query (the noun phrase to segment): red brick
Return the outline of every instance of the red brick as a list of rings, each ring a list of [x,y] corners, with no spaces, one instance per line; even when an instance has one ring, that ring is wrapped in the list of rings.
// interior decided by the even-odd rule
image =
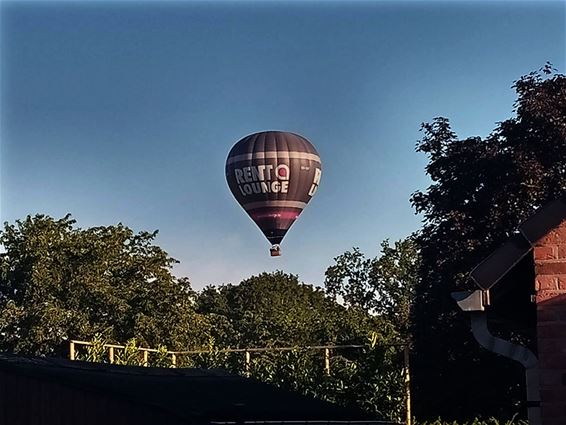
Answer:
[[[553,308],[546,308],[542,305],[539,305],[537,309],[537,323],[545,322],[549,322],[558,321],[562,320],[562,317],[560,313],[559,309]]]
[[[566,399],[566,389],[555,388],[551,389],[544,389],[542,387],[540,391],[541,399],[547,402],[564,402]]]
[[[559,353],[539,353],[539,362],[540,366],[549,369],[555,369],[563,367],[566,362],[566,355]]]
[[[547,425],[565,425],[565,421],[564,416],[553,417],[549,417],[548,414],[543,413],[542,408],[541,410],[541,414],[542,424]]]
[[[562,321],[566,321],[561,313],[566,312],[566,307],[561,301],[562,297],[566,295],[566,291],[542,291],[540,292],[549,293],[552,297],[554,294],[554,298],[549,298],[557,302],[551,303],[541,303],[537,305],[537,311],[539,312],[546,311],[549,315],[553,315],[556,317],[550,320]]]
[[[557,250],[557,259],[566,259],[566,244],[561,244],[556,246]]]
[[[558,346],[562,346],[566,347],[566,322],[540,322],[537,327],[537,333],[539,338],[557,338],[557,343],[563,344]]]
[[[556,260],[558,257],[558,246],[554,245],[544,245],[542,246],[535,246],[533,252],[535,261],[543,260]]]
[[[552,369],[540,368],[540,384],[541,388],[558,387],[562,385],[562,376],[566,373],[566,369]]]
[[[535,284],[537,308],[537,343],[540,371],[541,407],[543,425],[566,425],[566,220],[536,243],[533,253],[535,262]]]
[[[563,297],[566,296],[566,291],[560,290],[541,290],[536,293],[536,304],[543,303],[556,303],[563,305]]]
[[[547,403],[543,401],[541,403],[541,411],[543,418],[543,423],[545,424],[549,423],[544,419],[559,419],[566,420],[566,402],[553,402]],[[562,422],[562,425],[564,425],[565,422]]]
[[[551,262],[550,261],[542,262],[537,261],[535,264],[535,271],[536,275],[549,275],[566,274],[566,262],[559,260],[555,260]]]
[[[563,309],[566,304],[566,290],[541,290],[536,293],[536,298],[537,308],[559,308]]]
[[[558,289],[559,285],[557,276],[553,275],[537,275],[535,279],[535,291],[546,290],[554,290]]]
[[[537,316],[540,322],[562,322],[566,323],[563,314],[562,314],[566,309],[561,303],[541,303],[537,305]],[[545,292],[549,292],[553,293],[557,291],[542,291]]]
[[[560,356],[564,361],[563,365],[566,364],[566,343],[558,337],[539,337],[537,346],[538,350],[541,355],[538,357],[556,356]]]
[[[552,230],[536,242],[535,246],[554,245],[562,243],[566,243],[566,228],[557,228]]]

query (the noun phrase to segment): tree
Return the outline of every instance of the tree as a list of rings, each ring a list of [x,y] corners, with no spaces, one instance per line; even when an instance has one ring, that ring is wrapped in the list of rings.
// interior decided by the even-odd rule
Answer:
[[[515,105],[516,116],[499,123],[490,135],[484,138],[474,137],[459,139],[451,129],[448,119],[440,117],[422,126],[424,134],[416,149],[426,154],[430,160],[425,170],[433,182],[427,189],[413,194],[411,201],[416,210],[423,218],[423,226],[416,239],[421,253],[420,278],[417,286],[413,325],[415,341],[414,384],[417,416],[423,419],[442,415],[448,418],[471,418],[479,413],[509,418],[518,408],[518,400],[524,399],[523,372],[521,367],[506,359],[498,357],[481,349],[470,333],[468,317],[458,312],[450,294],[454,290],[475,289],[468,279],[468,272],[502,243],[538,207],[562,195],[566,186],[566,76],[556,74],[548,63],[541,71],[528,74],[513,84],[518,96]]]
[[[411,307],[413,302],[415,288],[418,277],[419,258],[418,247],[411,236],[403,240],[396,241],[393,248],[387,239],[381,243],[381,255],[371,259],[367,258],[358,248],[348,251],[334,259],[335,264],[329,267],[326,272],[325,285],[328,293],[335,297],[341,297],[348,306],[355,307],[376,315],[385,320],[396,333],[397,339],[404,341],[409,340],[409,328]]]
[[[174,277],[170,272],[175,260],[153,243],[157,233],[141,232],[136,234],[130,229],[122,225],[81,229],[74,226],[75,222],[69,215],[57,220],[41,214],[5,225],[0,237],[5,252],[0,255],[0,350],[31,354],[64,355],[69,339],[90,339],[101,333],[107,341],[120,342],[135,338],[140,345],[153,346],[164,344],[172,348],[185,349],[206,343],[208,336],[208,323],[204,317],[193,312],[194,294],[187,279]]]
[[[278,271],[250,277],[239,284],[205,288],[198,296],[197,311],[217,321],[215,339],[222,347],[285,346],[298,347],[293,351],[252,354],[251,371],[252,376],[271,383],[346,406],[364,409],[372,414],[397,420],[402,412],[402,362],[397,348],[384,345],[395,340],[395,335],[385,319],[377,315],[372,315],[357,306],[343,306],[338,303],[322,289],[301,283],[297,276]],[[364,345],[365,349],[333,350],[330,377],[325,374],[323,353],[301,348],[310,345],[345,345],[349,344]],[[241,373],[242,364],[227,358],[215,365],[228,368]],[[374,346],[368,344],[368,336],[373,336]]]
[[[348,309],[338,304],[321,289],[299,282],[298,277],[278,271],[273,273],[263,273],[245,280],[238,285],[229,284],[218,287],[207,287],[199,295],[197,301],[197,311],[202,314],[215,316],[225,323],[222,329],[231,329],[232,335],[217,336],[224,346],[295,346],[330,344],[347,344],[364,341],[371,330],[378,329],[379,321],[360,311]]]

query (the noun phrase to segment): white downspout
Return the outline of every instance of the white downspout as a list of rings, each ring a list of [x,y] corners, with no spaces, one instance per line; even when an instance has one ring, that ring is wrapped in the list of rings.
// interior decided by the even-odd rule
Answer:
[[[538,360],[534,353],[526,347],[506,341],[491,334],[487,326],[487,319],[485,311],[485,307],[488,303],[489,298],[485,291],[478,290],[474,291],[457,292],[452,294],[453,298],[457,301],[459,307],[464,311],[470,312],[472,332],[479,344],[488,350],[519,362],[525,367],[526,373],[526,389],[528,417],[529,425],[541,425],[540,402],[540,394]]]

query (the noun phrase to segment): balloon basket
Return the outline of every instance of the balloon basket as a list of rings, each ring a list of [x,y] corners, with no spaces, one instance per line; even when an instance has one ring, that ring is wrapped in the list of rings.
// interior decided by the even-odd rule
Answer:
[[[273,245],[270,249],[270,253],[272,257],[281,256],[281,250],[279,245]]]

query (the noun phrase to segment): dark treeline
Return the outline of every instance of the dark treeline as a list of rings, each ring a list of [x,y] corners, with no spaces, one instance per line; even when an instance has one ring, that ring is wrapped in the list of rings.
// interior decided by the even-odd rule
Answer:
[[[321,360],[304,351],[254,357],[252,376],[349,406],[357,406],[382,417],[398,419],[402,416],[402,353],[388,345],[406,341],[412,345],[413,405],[418,419],[443,418],[465,420],[481,415],[507,419],[524,410],[523,371],[511,362],[481,349],[471,335],[467,317],[458,311],[449,294],[454,290],[473,289],[467,274],[539,206],[563,194],[566,181],[566,77],[547,66],[516,81],[515,116],[499,123],[488,137],[457,138],[445,117],[423,125],[423,136],[416,148],[430,158],[426,170],[433,183],[425,190],[413,193],[411,203],[424,223],[413,235],[392,244],[385,240],[377,257],[367,257],[355,247],[329,262],[323,289],[301,283],[299,277],[281,272],[259,274],[236,284],[213,286],[194,292],[188,279],[175,277],[170,270],[176,261],[154,242],[157,233],[135,232],[122,224],[81,229],[70,216],[59,219],[37,214],[3,226],[0,236],[4,251],[0,256],[0,350],[26,354],[67,356],[69,339],[94,340],[121,343],[134,340],[139,346],[167,348],[173,350],[235,348],[275,346],[366,344],[363,350],[333,354],[333,373],[326,377]],[[218,357],[208,365],[240,370],[228,357]],[[529,342],[532,334],[508,331],[510,337]]]
[[[472,269],[508,238],[535,209],[564,194],[566,186],[566,75],[556,74],[549,63],[543,69],[520,78],[513,86],[517,94],[514,117],[501,121],[487,137],[458,138],[451,129],[447,118],[437,118],[431,123],[423,125],[423,137],[416,148],[430,158],[426,170],[433,183],[425,190],[412,195],[411,202],[424,219],[417,237],[421,260],[412,320],[412,331],[414,342],[414,372],[415,410],[418,418],[433,418],[439,415],[448,418],[471,418],[478,414],[509,418],[516,412],[526,416],[525,402],[524,371],[519,364],[482,349],[472,336],[468,317],[457,309],[449,294],[455,290],[477,289],[467,276]],[[531,345],[536,319],[527,312],[515,311],[517,320],[521,315],[534,319],[518,333],[511,322],[497,324],[497,331],[509,338]],[[495,321],[488,316],[491,327]]]

